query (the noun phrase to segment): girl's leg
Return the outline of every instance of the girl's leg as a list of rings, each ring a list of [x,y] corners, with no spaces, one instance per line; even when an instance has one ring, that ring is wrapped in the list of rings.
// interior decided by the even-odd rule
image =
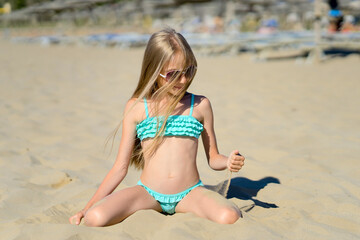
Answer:
[[[184,197],[178,204],[175,210],[177,212],[191,212],[195,214],[200,217],[206,218],[215,222],[225,224],[231,224],[237,221],[239,217],[243,217],[242,216],[241,212],[236,205],[229,201],[219,194],[215,192],[209,190],[203,187],[197,187]]]
[[[122,221],[129,216],[139,210],[148,209],[152,209],[161,212],[162,210],[159,203],[141,186],[136,186],[128,188],[113,193],[109,195],[102,200],[87,211],[85,215],[84,220],[85,225],[90,226],[105,226],[112,225],[118,223]]]

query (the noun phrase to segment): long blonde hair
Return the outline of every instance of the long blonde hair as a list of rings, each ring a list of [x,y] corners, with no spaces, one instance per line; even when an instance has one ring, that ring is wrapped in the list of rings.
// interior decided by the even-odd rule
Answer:
[[[130,161],[130,165],[134,165],[136,169],[144,169],[144,154],[151,156],[156,152],[157,148],[161,145],[166,125],[166,121],[186,92],[192,81],[195,74],[193,75],[191,79],[187,79],[187,84],[181,91],[181,92],[175,95],[167,102],[165,106],[159,107],[159,101],[168,95],[170,89],[172,89],[176,82],[176,79],[173,81],[160,87],[158,83],[159,75],[163,69],[176,54],[182,54],[183,60],[181,71],[191,66],[197,67],[197,62],[189,44],[181,34],[170,28],[166,28],[153,34],[148,41],[143,58],[142,67],[137,87],[131,97],[132,98],[137,98],[133,105],[135,105],[144,98],[151,99],[153,103],[153,109],[151,109],[154,116],[159,116],[160,112],[165,113],[163,122],[160,128],[149,147],[145,149],[142,148],[140,139],[136,136],[134,149]],[[120,126],[120,123],[114,133],[113,140]]]

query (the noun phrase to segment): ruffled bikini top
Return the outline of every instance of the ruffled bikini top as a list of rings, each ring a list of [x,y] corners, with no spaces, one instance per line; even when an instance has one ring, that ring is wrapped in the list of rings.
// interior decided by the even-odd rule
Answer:
[[[193,110],[194,100],[194,96],[192,93],[191,100],[191,104],[190,111],[189,115],[170,115],[167,120],[166,125],[164,132],[164,136],[172,136],[193,137],[198,138],[203,130],[203,126],[196,118],[192,116]],[[161,128],[164,121],[164,116],[154,117],[149,117],[147,102],[144,97],[144,102],[146,115],[146,119],[145,119],[136,125],[136,129],[138,138],[142,141],[143,139],[150,138],[154,138],[156,134]]]

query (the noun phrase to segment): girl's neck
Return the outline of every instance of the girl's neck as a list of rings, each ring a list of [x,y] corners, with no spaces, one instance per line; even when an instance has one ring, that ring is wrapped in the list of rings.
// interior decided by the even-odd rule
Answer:
[[[155,110],[155,115],[165,115],[170,101],[176,96],[174,96],[170,94],[166,94],[163,98],[159,99],[150,99],[153,101],[150,101],[153,109]],[[187,92],[185,92],[185,93],[181,100],[180,101],[180,105],[183,105],[182,102],[183,99],[188,97],[190,94]],[[178,106],[174,108],[176,108],[179,106],[177,105]],[[171,114],[173,114],[172,112]]]
[[[175,97],[177,97],[170,93],[168,93],[163,95],[165,96],[160,99],[157,99],[157,103],[161,105],[166,104],[170,101]],[[188,91],[187,93],[186,91],[184,95],[182,98],[183,99],[189,95]],[[153,99],[152,98],[151,96],[150,99],[147,100],[155,100]]]

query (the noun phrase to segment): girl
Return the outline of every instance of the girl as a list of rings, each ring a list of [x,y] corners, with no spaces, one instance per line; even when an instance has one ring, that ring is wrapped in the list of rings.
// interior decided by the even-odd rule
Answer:
[[[196,163],[198,139],[201,134],[208,162],[211,168],[215,170],[221,170],[228,169],[233,172],[238,172],[244,164],[245,158],[236,150],[232,152],[229,157],[219,154],[213,127],[213,115],[210,103],[206,97],[192,94],[187,92],[197,70],[197,62],[191,48],[182,35],[171,29],[165,29],[152,35],[147,45],[144,56],[141,73],[137,88],[126,105],[122,125],[122,135],[118,153],[115,163],[85,208],[70,218],[70,223],[79,224],[83,218],[86,226],[106,226],[118,223],[137,211],[144,209],[150,209],[169,214],[177,212],[191,212],[200,217],[206,218],[219,223],[227,224],[236,222],[241,215],[240,210],[233,204],[218,194],[206,189],[200,179]],[[130,164],[143,171],[136,186],[128,188],[112,193],[126,176]]]

